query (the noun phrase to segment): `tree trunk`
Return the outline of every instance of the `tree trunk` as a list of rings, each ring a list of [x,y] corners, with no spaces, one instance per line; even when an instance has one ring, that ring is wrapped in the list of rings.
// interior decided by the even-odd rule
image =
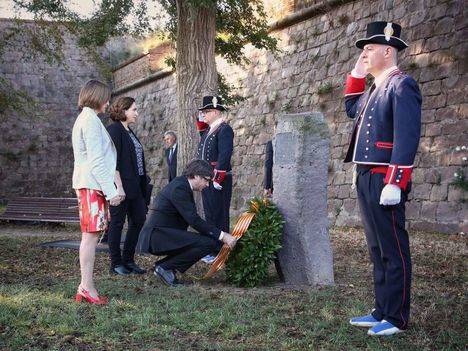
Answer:
[[[177,101],[178,101],[177,116],[178,148],[178,174],[181,174],[186,164],[195,157],[196,149],[199,140],[199,136],[195,126],[195,117],[203,96],[217,93],[218,84],[215,57],[216,15],[215,0],[210,7],[191,5],[189,0],[177,0],[177,21],[178,25],[177,36],[176,61]]]

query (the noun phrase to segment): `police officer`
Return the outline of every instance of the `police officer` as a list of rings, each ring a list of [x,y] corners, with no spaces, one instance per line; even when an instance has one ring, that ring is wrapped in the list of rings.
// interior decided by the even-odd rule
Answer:
[[[414,79],[400,71],[397,66],[397,52],[409,46],[400,38],[401,28],[398,24],[387,22],[374,22],[367,25],[367,37],[357,41],[356,46],[363,50],[346,83],[345,97],[346,111],[349,117],[355,120],[345,162],[353,162],[356,166],[356,181],[357,195],[371,260],[373,264],[375,303],[373,311],[369,315],[352,318],[350,324],[369,328],[368,335],[392,335],[408,328],[410,308],[411,262],[408,234],[405,228],[405,204],[411,185],[411,175],[420,137],[421,119],[421,95],[417,84]],[[365,78],[368,74],[374,77],[374,83],[365,91]]]
[[[213,181],[208,188],[204,189],[202,193],[203,203],[206,221],[225,232],[229,232],[229,212],[232,194],[232,185],[231,158],[233,150],[233,142],[234,134],[232,129],[225,121],[222,114],[226,109],[220,96],[204,96],[199,112],[197,123],[197,128],[201,136],[197,151],[197,158],[207,161],[212,165],[214,172],[214,176]],[[213,261],[215,257],[207,257],[203,260],[208,263]]]

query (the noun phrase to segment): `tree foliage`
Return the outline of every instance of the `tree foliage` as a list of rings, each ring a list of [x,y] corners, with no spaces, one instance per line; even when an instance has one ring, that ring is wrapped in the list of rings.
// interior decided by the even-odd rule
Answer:
[[[263,2],[259,0],[187,0],[195,6],[211,6],[215,4],[217,9],[216,26],[217,30],[216,45],[215,53],[226,59],[229,63],[238,64],[250,63],[244,54],[244,46],[248,43],[259,49],[266,49],[276,53],[277,49],[277,40],[269,35],[266,15],[263,6]],[[172,41],[176,41],[177,26],[176,5],[174,0],[159,0],[170,16],[170,19],[166,25],[167,35]]]
[[[88,51],[100,63],[101,67],[106,67],[98,54],[98,49],[111,38],[126,35],[132,35],[141,37],[156,33],[175,42],[177,30],[177,12],[175,0],[155,0],[150,1],[126,0],[102,0],[94,13],[87,18],[67,8],[67,1],[61,0],[13,0],[16,8],[29,13],[33,15],[35,27],[21,28],[31,39],[24,51],[30,53],[30,57],[41,56],[50,64],[63,62],[63,30],[65,29],[77,37],[77,44]],[[266,17],[261,0],[187,0],[193,6],[216,6],[216,23],[217,31],[215,52],[230,63],[237,64],[245,64],[250,63],[243,51],[245,44],[250,43],[257,48],[277,51],[277,40],[268,34],[268,27]],[[169,18],[162,33],[159,28],[151,28],[151,21],[155,19],[148,15],[148,5],[154,1],[158,1],[164,8]],[[234,103],[242,99],[238,96],[230,96],[234,87],[226,83],[221,74],[219,80],[221,92],[228,98],[228,102]],[[13,33],[4,33],[0,38],[0,55],[10,43],[14,42],[15,35],[19,35],[19,30],[13,30]],[[132,17],[131,23],[127,20]]]

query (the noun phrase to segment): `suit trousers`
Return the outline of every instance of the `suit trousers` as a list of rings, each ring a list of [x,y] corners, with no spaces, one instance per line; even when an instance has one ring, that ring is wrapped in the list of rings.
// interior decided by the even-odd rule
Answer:
[[[379,204],[381,192],[385,184],[383,183],[384,175],[378,173],[372,174],[369,167],[358,166],[357,193],[359,205],[371,261],[373,265],[373,270],[375,301],[375,309],[372,313],[377,320],[385,319],[400,329],[407,329],[410,311],[410,296],[412,267],[408,234],[405,228],[405,204],[409,190],[401,192],[401,202],[393,206],[384,206]]]
[[[166,257],[156,262],[155,264],[160,266],[166,270],[176,270],[179,272],[183,273],[202,258],[210,253],[219,249],[219,242],[213,238],[200,234],[194,233],[192,234],[198,236],[197,240],[189,245],[178,249],[162,252],[156,252],[157,255],[167,255]]]
[[[145,221],[147,208],[143,194],[135,198],[129,199],[126,198],[122,203],[117,206],[110,206],[111,222],[110,220],[108,235],[108,242],[111,262],[111,266],[113,267],[127,263],[134,262],[134,256],[139,234],[142,227]],[[120,248],[121,236],[126,217],[128,217],[128,228],[122,253]]]

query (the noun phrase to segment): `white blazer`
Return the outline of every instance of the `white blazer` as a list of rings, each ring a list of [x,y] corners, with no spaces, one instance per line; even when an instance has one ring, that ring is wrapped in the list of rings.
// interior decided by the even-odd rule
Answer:
[[[72,134],[72,141],[74,157],[73,184],[74,189],[86,188],[90,189],[101,190],[108,200],[118,195],[114,182],[116,167],[117,155],[115,147],[111,138],[106,129],[96,114],[94,110],[88,107],[84,107],[82,111],[78,116],[74,124]]]

